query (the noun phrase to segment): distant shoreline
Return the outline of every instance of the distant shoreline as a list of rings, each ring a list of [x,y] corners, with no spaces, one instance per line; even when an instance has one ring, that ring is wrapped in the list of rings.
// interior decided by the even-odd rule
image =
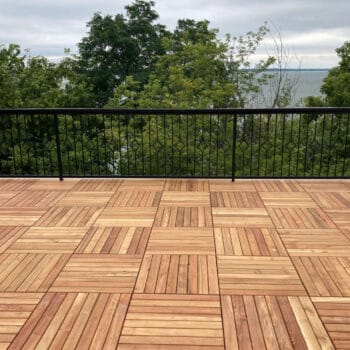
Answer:
[[[328,71],[332,68],[290,68],[286,69],[282,69],[282,71],[309,71],[307,72],[313,71],[317,72],[324,71]],[[266,70],[269,71],[278,71],[281,69],[277,68],[270,68]]]

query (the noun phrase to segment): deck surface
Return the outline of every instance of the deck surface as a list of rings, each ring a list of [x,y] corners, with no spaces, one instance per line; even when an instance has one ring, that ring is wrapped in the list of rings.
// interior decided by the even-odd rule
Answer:
[[[121,350],[278,349],[350,349],[350,181],[325,181],[239,180],[234,183],[224,180],[93,180],[83,179],[59,181],[55,180],[1,179],[0,184],[0,349],[117,349]]]

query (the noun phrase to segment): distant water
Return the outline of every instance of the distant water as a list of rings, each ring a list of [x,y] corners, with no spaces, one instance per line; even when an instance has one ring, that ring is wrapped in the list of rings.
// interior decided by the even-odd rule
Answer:
[[[302,100],[308,96],[320,96],[320,88],[323,82],[323,80],[327,75],[329,71],[323,70],[306,70],[296,71],[290,70],[292,71],[286,71],[285,73],[292,82],[296,82],[294,90],[293,99],[291,106],[302,106]]]

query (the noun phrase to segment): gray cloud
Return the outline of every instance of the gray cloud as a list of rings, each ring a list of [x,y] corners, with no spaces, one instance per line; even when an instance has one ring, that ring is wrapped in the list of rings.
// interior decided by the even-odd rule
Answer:
[[[337,64],[337,58],[334,50],[346,40],[350,40],[350,24],[348,17],[350,10],[350,0],[340,0],[336,2],[329,0],[263,0],[191,0],[179,0],[175,1],[165,0],[157,0],[156,9],[160,15],[160,22],[167,25],[170,29],[174,28],[178,18],[209,19],[211,26],[219,29],[222,36],[226,33],[230,33],[234,35],[242,35],[251,30],[255,30],[267,20],[271,21],[280,29],[284,42],[290,50],[302,59],[304,67],[328,67]],[[0,44],[7,44],[13,42],[20,44],[22,48],[30,48],[34,54],[39,54],[49,56],[62,56],[65,47],[75,50],[75,46],[86,33],[86,23],[92,16],[94,12],[113,14],[124,12],[124,6],[131,2],[124,0],[106,0],[102,1],[94,0],[44,0],[1,0],[0,25]],[[262,56],[267,49],[269,41],[265,44],[258,53]]]

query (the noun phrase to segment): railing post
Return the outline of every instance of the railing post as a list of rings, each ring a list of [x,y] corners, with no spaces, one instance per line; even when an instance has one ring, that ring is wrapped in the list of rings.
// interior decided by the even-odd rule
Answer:
[[[54,113],[54,122],[56,141],[57,160],[57,162],[59,177],[60,181],[63,181],[63,171],[61,153],[60,141],[59,132],[59,126],[58,117],[57,113]]]
[[[236,165],[236,148],[237,130],[237,113],[235,113],[233,122],[234,122],[233,126],[233,130],[232,153],[232,174],[231,179],[233,183],[235,181]]]

